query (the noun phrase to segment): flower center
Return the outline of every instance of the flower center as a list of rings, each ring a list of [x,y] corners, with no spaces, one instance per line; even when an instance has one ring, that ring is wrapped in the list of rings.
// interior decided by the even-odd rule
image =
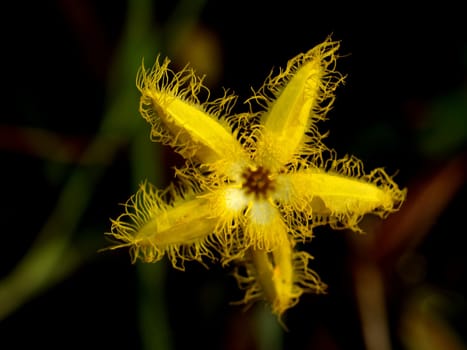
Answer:
[[[275,189],[274,180],[271,179],[269,170],[261,166],[260,166],[255,169],[248,169],[241,175],[245,180],[243,186],[247,194],[253,194],[257,198],[266,198],[269,192]]]

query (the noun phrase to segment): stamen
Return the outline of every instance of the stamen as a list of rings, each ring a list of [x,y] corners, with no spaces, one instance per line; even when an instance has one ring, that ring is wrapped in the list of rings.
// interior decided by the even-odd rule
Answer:
[[[242,176],[245,180],[243,186],[247,194],[253,194],[257,199],[261,197],[263,199],[267,198],[269,192],[275,190],[275,181],[271,178],[269,170],[261,166],[260,166],[255,169],[249,169],[244,172]]]

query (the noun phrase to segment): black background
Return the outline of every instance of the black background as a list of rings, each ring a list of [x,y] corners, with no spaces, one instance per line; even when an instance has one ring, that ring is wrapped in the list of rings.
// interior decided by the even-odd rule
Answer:
[[[289,0],[275,5],[271,2],[207,0],[198,21],[215,34],[221,46],[223,73],[212,89],[231,88],[244,99],[249,97],[251,86],[258,88],[273,67],[283,66],[287,60],[321,42],[329,35],[342,42],[340,52],[345,56],[337,62],[339,71],[347,75],[346,84],[338,89],[335,107],[323,127],[331,132],[326,142],[341,154],[353,153],[362,158],[369,168],[385,165],[390,172],[400,171],[396,181],[403,187],[426,170],[459,153],[460,149],[452,149],[435,157],[422,153],[416,142],[418,129],[425,110],[434,99],[466,86],[467,32],[462,8],[439,2],[418,7],[391,2],[360,5],[329,2],[312,3]],[[2,96],[2,126],[42,128],[70,136],[90,137],[98,130],[106,105],[109,68],[123,29],[127,3],[123,1],[69,1],[2,2]],[[93,254],[69,276],[23,305],[0,323],[0,349],[17,349],[32,345],[38,348],[87,348],[142,349],[138,321],[138,282],[135,265],[131,265],[126,250],[102,254]],[[208,270],[193,263],[185,274],[168,268],[165,284],[173,348],[235,348],[235,337],[229,331],[240,310],[227,303],[241,297],[232,279],[220,268],[213,266]],[[317,258],[315,268],[331,287],[327,296],[306,296],[289,314],[289,332],[284,335],[284,348],[309,349],[318,333],[333,339],[334,349],[364,348],[346,263],[348,248],[346,234],[318,229],[313,255]],[[5,145],[2,151],[2,215],[0,276],[6,276],[25,253],[55,204],[61,187],[47,177],[43,160]],[[467,275],[464,267],[453,280],[446,277],[447,257],[457,256],[458,265],[467,265],[458,243],[464,226],[461,221],[465,206],[464,189],[452,201],[417,248],[428,260],[426,283],[464,295]],[[109,228],[109,218],[121,213],[117,203],[125,201],[133,191],[128,164],[129,153],[123,150],[116,161],[108,168],[79,227],[79,231],[106,232]],[[163,26],[176,6],[171,1],[154,1],[153,25]],[[91,12],[93,20],[84,36],[73,19],[81,7]],[[374,125],[382,125],[391,136],[365,139]],[[108,244],[102,235],[90,238],[92,251]],[[391,322],[397,323],[398,296],[392,301]],[[72,172],[73,165],[59,165],[64,180]],[[400,346],[394,325],[394,347]],[[134,117],[138,117],[136,100]]]

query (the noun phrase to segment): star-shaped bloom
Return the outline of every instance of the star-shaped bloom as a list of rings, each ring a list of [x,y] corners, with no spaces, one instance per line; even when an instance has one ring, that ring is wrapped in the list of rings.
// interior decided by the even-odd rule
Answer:
[[[226,91],[224,96],[213,101],[201,102],[198,96],[209,91],[189,66],[176,73],[169,69],[169,60],[158,61],[150,71],[142,67],[137,76],[137,86],[141,92],[140,113],[151,125],[151,140],[171,146],[186,159],[185,167],[176,171],[177,183],[162,191],[145,182],[126,204],[124,214],[112,221],[111,236],[120,242],[111,248],[129,247],[133,261],[157,262],[166,254],[175,268],[183,269],[186,260],[218,259],[224,264],[232,262],[239,264],[235,274],[240,287],[247,289],[243,303],[264,298],[271,303],[272,311],[279,316],[296,303],[303,292],[323,292],[326,286],[309,266],[312,257],[308,252],[297,250],[297,243],[310,242],[314,226],[324,225],[360,231],[358,223],[365,214],[371,213],[383,217],[398,209],[405,198],[406,190],[401,190],[381,167],[366,174],[361,161],[351,156],[338,159],[334,151],[322,144],[324,136],[318,131],[317,122],[324,119],[334,100],[334,90],[344,79],[335,69],[339,42],[328,39],[309,51],[290,60],[285,68],[269,75],[264,84],[247,102],[250,111],[236,115],[230,113],[237,98]]]

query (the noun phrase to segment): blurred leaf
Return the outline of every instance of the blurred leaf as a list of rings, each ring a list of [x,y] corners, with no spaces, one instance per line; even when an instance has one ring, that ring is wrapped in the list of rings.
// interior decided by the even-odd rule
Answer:
[[[443,294],[436,290],[426,289],[419,289],[408,300],[402,315],[401,323],[399,331],[402,341],[408,350],[466,350],[467,346],[451,326],[444,315],[455,305],[459,305],[457,298]]]

